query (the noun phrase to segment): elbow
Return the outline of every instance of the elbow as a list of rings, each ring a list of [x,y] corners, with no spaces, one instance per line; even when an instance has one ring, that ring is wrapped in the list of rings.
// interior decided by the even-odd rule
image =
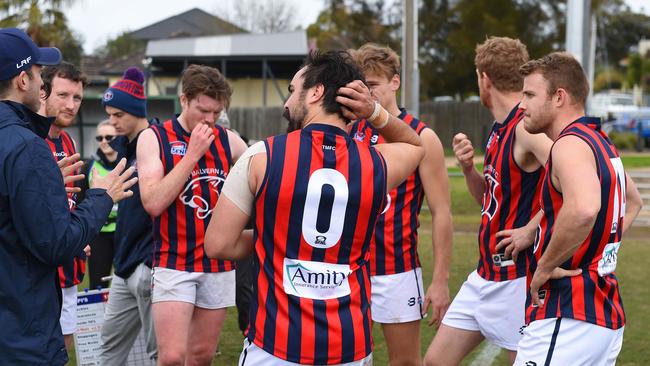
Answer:
[[[598,214],[600,210],[600,202],[596,201],[591,203],[573,206],[576,207],[574,214],[574,224],[578,227],[587,227],[591,228],[594,224],[597,218]]]
[[[204,244],[204,249],[207,256],[212,259],[232,259],[227,254],[226,247],[220,238],[213,236],[206,236]]]
[[[165,208],[160,205],[157,201],[149,199],[145,199],[143,195],[142,200],[143,207],[148,214],[152,217],[159,217],[164,212]]]

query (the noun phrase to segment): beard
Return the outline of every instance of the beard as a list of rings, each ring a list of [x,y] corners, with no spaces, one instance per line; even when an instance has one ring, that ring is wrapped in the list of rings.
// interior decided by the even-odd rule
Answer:
[[[288,120],[287,133],[289,133],[301,129],[307,114],[307,110],[304,101],[304,97],[301,97],[298,102],[298,107],[294,110],[293,115],[287,107],[283,113],[283,117]]]

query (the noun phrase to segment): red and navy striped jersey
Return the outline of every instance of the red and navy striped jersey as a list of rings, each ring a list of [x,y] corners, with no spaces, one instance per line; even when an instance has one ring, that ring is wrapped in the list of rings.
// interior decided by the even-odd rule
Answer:
[[[375,224],[385,201],[386,191],[386,165],[378,152],[350,138],[346,131],[330,125],[310,124],[301,130],[269,138],[265,142],[267,157],[266,174],[256,197],[254,214],[255,270],[254,293],[251,305],[248,339],[267,352],[282,359],[301,364],[334,364],[351,362],[368,356],[372,350],[370,300],[369,247]]]
[[[526,310],[527,322],[548,318],[565,317],[587,322],[612,329],[622,328],[625,323],[625,315],[617,279],[614,273],[618,250],[621,243],[625,205],[626,177],[620,157],[611,141],[600,128],[600,119],[583,117],[566,127],[559,136],[558,140],[566,136],[577,136],[588,144],[595,156],[598,176],[601,186],[601,207],[591,232],[573,255],[560,266],[565,269],[573,269],[582,268],[582,274],[550,281],[541,289],[544,302],[542,307],[532,307],[530,294],[528,294]],[[544,214],[539,226],[533,252],[528,280],[531,280],[538,261],[546,250],[551,238],[556,218],[563,204],[563,196],[553,185],[551,178],[552,167],[552,154],[547,163],[540,201]]]
[[[191,272],[221,272],[234,270],[234,262],[211,259],[206,256],[204,249],[204,235],[224,182],[232,163],[232,159],[227,132],[224,128],[215,125],[214,132],[215,140],[206,153],[198,162],[192,171],[179,195],[169,207],[158,217],[154,218],[154,255],[153,266]],[[185,155],[190,139],[190,134],[182,128],[176,117],[159,125],[151,125],[159,144],[160,156],[166,176]]]
[[[516,105],[503,123],[494,123],[485,150],[483,174],[485,182],[481,215],[481,222],[478,236],[479,250],[479,260],[476,272],[485,280],[497,282],[511,280],[525,276],[528,265],[528,258],[524,255],[519,255],[516,262],[504,256],[503,251],[497,252],[495,248],[498,243],[495,234],[500,231],[525,226],[539,210],[538,200],[543,172],[541,167],[533,172],[527,172],[520,168],[514,157],[514,150],[516,130],[517,125],[523,120],[523,112]]]
[[[370,263],[371,275],[386,275],[406,272],[421,266],[417,251],[419,219],[419,215],[424,196],[424,192],[418,169],[397,187],[389,192],[386,210],[379,216],[371,244],[371,252]],[[370,146],[386,142],[366,120],[355,121],[352,127],[350,133],[353,138]],[[428,126],[403,109],[398,117],[412,127],[419,134]]]
[[[78,256],[71,258],[62,265],[58,267],[58,274],[61,287],[66,288],[74,286],[82,282],[85,272],[85,255],[82,251]],[[56,161],[75,154],[76,150],[74,143],[72,139],[67,132],[61,131],[60,137],[55,139],[50,137],[46,137],[46,141],[51,150]],[[68,202],[70,210],[74,210],[77,203],[77,193],[68,193]],[[68,183],[67,187],[73,187],[75,183]]]

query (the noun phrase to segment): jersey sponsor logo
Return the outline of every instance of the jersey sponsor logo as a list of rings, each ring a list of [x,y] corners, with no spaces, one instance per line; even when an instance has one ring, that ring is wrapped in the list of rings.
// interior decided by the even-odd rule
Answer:
[[[180,141],[173,141],[171,142],[170,143],[170,152],[172,155],[183,156],[186,154],[187,146],[186,142]]]
[[[207,182],[212,190],[219,196],[225,177],[209,175],[207,176],[199,176],[189,181],[179,196],[179,198],[183,204],[190,207],[195,210],[195,214],[198,219],[205,219],[210,215],[215,207],[210,207],[209,202],[200,195],[200,185],[203,181]]]
[[[376,144],[378,142],[379,136],[375,134],[373,134],[371,138],[371,142],[372,144]]]
[[[500,254],[494,254],[492,257],[493,261],[496,266],[503,267],[514,265],[514,261],[512,257],[508,257],[504,254],[502,253]]]
[[[66,158],[68,156],[66,152],[64,151],[60,151],[62,152],[53,152],[53,156],[56,158]]]
[[[334,146],[326,145],[322,145],[322,149],[325,151],[331,150],[329,151],[335,151],[336,149],[336,147]]]
[[[300,260],[296,259],[284,258],[283,285],[285,293],[303,298],[322,300],[332,299],[350,295],[351,291],[349,286],[348,277],[352,272],[348,264],[337,264]]]
[[[615,243],[610,243],[606,244],[602,254],[601,258],[598,262],[598,273],[601,277],[612,273],[615,271],[617,264],[617,254],[619,250],[620,246],[620,241]]]

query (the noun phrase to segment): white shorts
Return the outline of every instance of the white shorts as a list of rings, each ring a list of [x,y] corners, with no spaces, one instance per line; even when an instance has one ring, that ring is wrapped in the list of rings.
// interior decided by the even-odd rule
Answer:
[[[519,344],[515,366],[571,365],[580,366],[602,366],[615,365],[617,357],[622,347],[624,327],[614,330],[589,323],[569,318],[552,318],[533,321],[524,330],[524,335]]]
[[[487,281],[473,271],[464,283],[448,309],[442,321],[444,325],[455,328],[472,331],[478,331],[487,339],[499,347],[515,351],[522,336],[525,322],[526,278],[524,277],[513,280],[500,282]]]
[[[211,273],[181,271],[159,267],[155,267],[152,271],[152,303],[171,301],[177,301],[191,303],[198,307],[208,309],[218,309],[235,306],[235,270],[225,272]]]
[[[245,338],[244,341],[244,347],[239,359],[238,366],[255,366],[259,365],[270,366],[299,366],[300,364],[287,361],[277,357],[267,352]],[[360,360],[342,364],[333,364],[327,366],[372,366],[372,354],[371,354]]]
[[[62,329],[62,335],[70,335],[75,333],[77,329],[77,286],[72,286],[67,288],[62,288],[62,306],[60,320],[60,325]]]
[[[384,323],[404,323],[422,319],[423,302],[425,294],[423,290],[422,271],[421,267],[410,271],[391,275],[381,275],[371,276],[371,314],[373,322]]]

